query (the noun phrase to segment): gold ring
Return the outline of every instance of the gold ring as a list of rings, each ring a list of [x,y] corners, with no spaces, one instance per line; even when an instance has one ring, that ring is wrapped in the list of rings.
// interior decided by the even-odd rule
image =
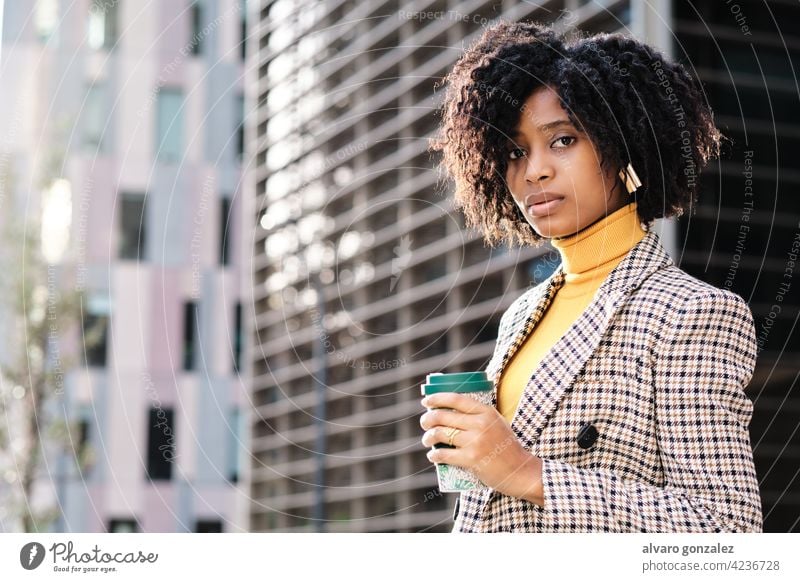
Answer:
[[[460,429],[455,428],[451,427],[446,432],[446,433],[448,437],[448,446],[452,447],[454,446],[453,442],[456,435],[460,432],[461,432]]]

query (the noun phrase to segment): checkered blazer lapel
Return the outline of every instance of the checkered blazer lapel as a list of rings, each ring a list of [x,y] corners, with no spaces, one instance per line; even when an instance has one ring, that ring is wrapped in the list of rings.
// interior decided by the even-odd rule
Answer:
[[[594,299],[562,337],[539,363],[522,395],[512,423],[512,428],[516,436],[529,450],[538,439],[548,420],[588,358],[592,355],[609,325],[630,294],[649,276],[659,269],[673,264],[655,232],[649,231],[642,239],[611,272],[599,288]],[[544,282],[531,290],[521,298],[516,309],[511,312],[510,326],[502,336],[494,356],[487,367],[487,373],[494,383],[493,406],[497,406],[497,387],[503,370],[541,318],[565,279],[562,265]]]

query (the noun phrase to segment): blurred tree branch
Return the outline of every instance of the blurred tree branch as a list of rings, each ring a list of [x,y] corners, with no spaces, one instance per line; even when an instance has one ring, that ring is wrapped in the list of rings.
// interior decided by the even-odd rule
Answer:
[[[0,444],[0,507],[5,509],[5,520],[28,532],[45,531],[60,512],[54,507],[39,508],[36,502],[37,484],[45,490],[58,478],[46,461],[71,450],[73,423],[69,418],[65,393],[66,372],[76,364],[67,346],[78,344],[74,328],[80,320],[81,297],[78,293],[65,287],[59,276],[62,268],[47,263],[42,252],[39,221],[26,219],[25,212],[14,205],[13,195],[9,195],[4,205],[1,223],[3,247],[0,263],[2,294],[6,302],[0,309],[6,323],[6,349],[0,355]],[[75,459],[87,458],[84,451],[72,451]]]

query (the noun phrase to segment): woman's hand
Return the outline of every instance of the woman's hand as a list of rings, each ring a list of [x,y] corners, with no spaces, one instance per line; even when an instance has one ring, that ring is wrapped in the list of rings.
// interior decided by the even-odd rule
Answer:
[[[432,394],[423,399],[423,406],[440,410],[429,410],[421,416],[420,424],[425,431],[421,443],[426,447],[431,447],[436,443],[449,444],[450,429],[459,429],[452,438],[453,449],[437,448],[428,452],[427,457],[432,463],[454,465],[473,471],[484,484],[504,494],[528,500],[540,506],[544,505],[541,478],[541,460],[524,449],[503,416],[494,408],[462,394],[449,392]]]

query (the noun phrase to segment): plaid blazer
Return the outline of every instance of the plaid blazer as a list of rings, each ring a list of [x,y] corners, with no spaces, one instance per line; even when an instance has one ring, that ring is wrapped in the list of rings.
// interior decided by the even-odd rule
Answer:
[[[460,493],[454,516],[454,532],[683,532],[762,531],[761,505],[748,430],[753,405],[744,392],[755,366],[757,348],[752,313],[741,297],[698,280],[675,266],[654,231],[647,232],[602,283],[590,305],[539,363],[523,393],[510,428],[524,448],[543,459],[544,507],[488,489]],[[565,277],[561,266],[547,280],[523,293],[502,315],[495,349],[486,371],[495,384],[494,405],[501,372],[544,313]]]

